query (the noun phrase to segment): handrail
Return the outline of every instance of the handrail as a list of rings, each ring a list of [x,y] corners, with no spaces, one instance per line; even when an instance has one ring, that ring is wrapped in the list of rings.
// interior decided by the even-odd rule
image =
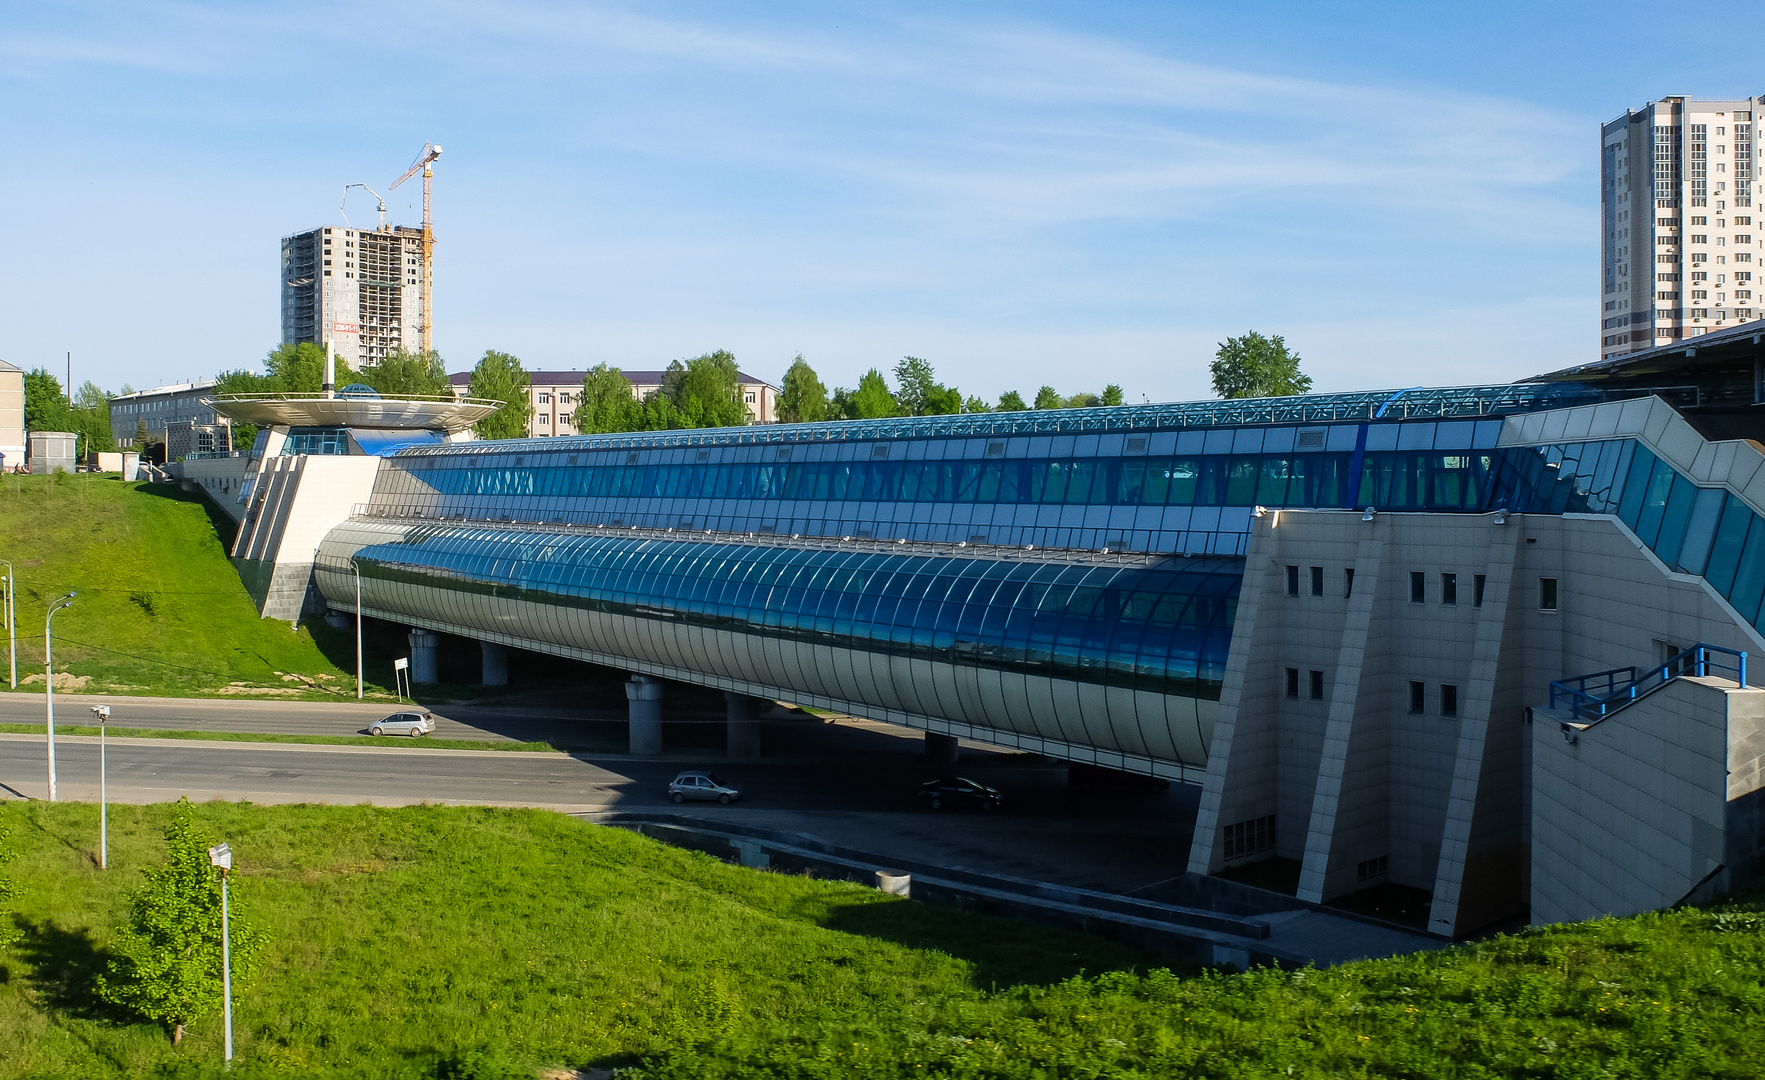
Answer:
[[[1627,705],[1659,689],[1680,676],[1708,677],[1712,671],[1732,672],[1738,687],[1747,687],[1747,653],[1699,642],[1638,675],[1635,666],[1615,668],[1550,683],[1550,708],[1557,708],[1560,699],[1567,701],[1574,718],[1602,720]],[[1713,653],[1735,657],[1736,662],[1728,664],[1712,658]],[[1603,693],[1590,688],[1590,683],[1604,679]]]

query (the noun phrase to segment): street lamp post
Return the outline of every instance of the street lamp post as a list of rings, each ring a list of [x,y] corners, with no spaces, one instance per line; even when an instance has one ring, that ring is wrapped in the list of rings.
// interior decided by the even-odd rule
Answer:
[[[106,726],[111,714],[110,706],[100,705],[90,707],[100,726],[100,818],[101,830],[100,863],[101,869],[107,869],[107,809]]]
[[[230,988],[230,944],[227,879],[233,862],[229,845],[224,842],[208,849],[211,864],[221,869],[224,1024],[224,1057],[229,1063],[233,1057],[233,1024]]]
[[[354,555],[350,559],[350,564],[355,577],[355,620],[357,663],[357,691],[358,701],[363,700],[363,644],[361,579],[359,567]]]
[[[14,690],[17,686],[17,656],[15,610],[14,604],[15,582],[15,571],[10,560],[0,560],[7,568],[3,601],[5,623],[8,631],[9,643],[10,685]]]
[[[56,613],[70,606],[77,593],[71,591],[50,605],[45,621],[46,730],[47,744],[48,802],[56,801],[57,793],[54,733],[52,643],[52,620]]]

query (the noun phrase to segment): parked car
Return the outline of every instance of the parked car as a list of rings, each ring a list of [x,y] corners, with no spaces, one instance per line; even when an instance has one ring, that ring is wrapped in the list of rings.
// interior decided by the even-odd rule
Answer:
[[[918,792],[918,797],[934,810],[964,806],[990,811],[1002,805],[1003,797],[999,791],[968,779],[957,777],[948,777],[923,783]]]
[[[420,712],[402,712],[393,714],[375,722],[369,729],[370,734],[375,736],[390,735],[399,735],[418,737],[432,733],[435,727],[433,714],[427,711]]]
[[[673,802],[678,804],[688,800],[715,801],[726,805],[743,797],[740,788],[722,781],[711,773],[700,771],[687,771],[679,774],[668,786],[668,795]]]

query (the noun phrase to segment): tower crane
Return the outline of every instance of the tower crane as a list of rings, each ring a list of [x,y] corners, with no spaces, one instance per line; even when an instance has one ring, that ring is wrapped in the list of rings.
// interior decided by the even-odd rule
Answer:
[[[395,189],[421,170],[423,178],[423,209],[421,243],[423,276],[421,297],[422,319],[418,328],[420,348],[425,355],[433,349],[433,319],[432,300],[433,270],[432,257],[434,242],[431,212],[432,178],[432,164],[442,153],[442,147],[431,143],[426,143],[416,162],[402,175],[390,185],[389,190]]]

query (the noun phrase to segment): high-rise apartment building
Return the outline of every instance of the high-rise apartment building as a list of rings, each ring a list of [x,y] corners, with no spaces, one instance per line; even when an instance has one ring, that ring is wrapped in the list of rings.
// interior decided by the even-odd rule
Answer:
[[[359,230],[347,227],[322,227],[284,238],[281,243],[281,292],[282,342],[335,343],[337,355],[354,367],[370,366],[394,351],[420,348],[416,329],[422,324],[422,230],[400,226],[383,226],[377,230]]]
[[[1755,218],[1753,186],[1759,167],[1756,119],[1765,97],[1724,100],[1660,99],[1601,126],[1602,282],[1601,359],[1647,349],[1761,317],[1762,309],[1754,291],[1755,256],[1765,232]]]

